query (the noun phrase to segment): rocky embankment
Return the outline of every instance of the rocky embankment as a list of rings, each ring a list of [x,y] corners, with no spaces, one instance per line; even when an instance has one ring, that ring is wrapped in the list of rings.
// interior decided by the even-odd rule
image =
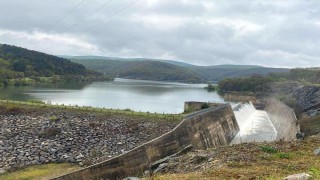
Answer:
[[[95,114],[76,112],[66,112],[60,111],[52,112],[52,110],[31,110],[11,109],[0,107],[0,169],[2,172],[30,165],[59,162],[66,162],[75,163],[84,166],[103,161],[132,149],[169,131],[175,126],[175,123],[171,123],[142,118],[117,115],[109,115]]]
[[[297,115],[304,113],[308,115],[309,116],[315,116],[320,114],[320,87],[318,86],[314,86],[304,85],[300,83],[294,82],[289,82],[287,83],[278,83],[272,84],[272,96],[278,97],[280,99],[285,102],[293,108],[295,109]]]
[[[296,102],[299,108],[304,112],[311,116],[319,115],[320,113],[320,87],[310,86],[301,86],[300,88],[296,90],[293,94],[293,96],[296,100]]]

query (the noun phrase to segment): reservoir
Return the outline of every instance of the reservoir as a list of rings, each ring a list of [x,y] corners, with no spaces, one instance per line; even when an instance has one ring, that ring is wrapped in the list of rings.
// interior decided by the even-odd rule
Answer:
[[[88,106],[104,108],[123,109],[130,109],[135,111],[165,113],[182,113],[184,109],[184,102],[189,101],[218,102],[223,103],[224,99],[215,92],[207,92],[204,88],[207,84],[189,84],[169,82],[120,79],[116,79],[112,82],[74,83],[40,84],[32,86],[18,87],[10,87],[0,89],[0,99],[23,100],[36,99],[55,104],[75,105],[84,106]]]

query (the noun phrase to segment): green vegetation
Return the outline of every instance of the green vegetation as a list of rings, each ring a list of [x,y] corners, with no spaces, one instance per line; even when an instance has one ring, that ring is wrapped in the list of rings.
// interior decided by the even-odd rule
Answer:
[[[50,116],[49,119],[50,121],[55,122],[59,120],[59,118],[55,116]]]
[[[88,69],[92,69],[111,76],[123,78],[134,79],[148,80],[167,81],[179,82],[190,83],[197,83],[206,82],[206,80],[202,77],[196,73],[186,68],[171,64],[163,62],[155,61],[146,61],[148,60],[140,61],[129,61],[107,60],[99,60],[95,59],[87,60],[73,60],[73,61],[85,65]]]
[[[274,148],[270,146],[264,145],[265,146],[260,146],[260,147],[262,151],[270,154],[274,154],[278,152],[279,151]]]
[[[253,93],[260,92],[268,92],[270,89],[269,83],[273,80],[267,77],[255,76],[257,77],[243,78],[226,79],[219,82],[219,89],[221,93],[232,92],[255,92]]]
[[[14,46],[0,44],[0,86],[5,86],[12,85],[17,86],[34,84],[39,82],[43,82],[52,83],[64,80],[68,81],[69,80],[83,81],[96,80],[112,80],[112,79],[99,73],[92,71],[86,70],[85,66],[75,63],[74,63],[69,60],[46,54]]]
[[[205,103],[201,105],[201,109],[205,109],[209,108],[209,104],[207,103]]]
[[[284,73],[289,71],[289,69],[279,68],[271,68],[259,66],[245,65],[219,65],[215,66],[206,66],[208,67],[202,66],[197,66],[189,67],[189,69],[195,72],[196,72],[204,78],[205,76],[208,81],[219,81],[223,80],[227,78],[238,78],[249,77],[253,75],[256,75],[265,76],[271,73]]]
[[[43,179],[50,179],[67,173],[80,169],[80,167],[70,164],[64,163],[62,164],[49,164],[43,165],[31,166],[25,169],[19,170],[11,173],[7,173],[2,175],[0,175],[0,179],[5,180],[24,180]]]
[[[301,84],[308,85],[314,85],[318,86],[320,82],[320,68],[305,68],[307,69],[298,68],[296,69],[293,69],[286,73],[272,73],[264,77],[259,75],[254,75],[250,77],[244,78],[240,78],[226,79],[219,82],[219,89],[222,93],[229,92],[251,92],[255,93],[260,92],[270,92],[270,82],[286,82],[291,81],[297,82]]]
[[[176,61],[151,59],[135,58],[129,59],[121,58],[99,57],[89,57],[66,57],[73,61],[82,64],[89,69],[92,69],[105,74],[117,77],[137,79],[156,80],[186,82],[197,82],[197,83],[209,81],[219,81],[226,78],[243,77],[248,77],[254,74],[258,74],[264,76],[270,73],[288,72],[288,69],[274,68],[269,68],[258,66],[227,65],[209,66],[197,66]],[[172,67],[167,69],[165,66]],[[188,73],[190,77],[187,77]]]
[[[288,73],[273,73],[269,75],[271,78],[276,79],[279,81],[295,81],[307,84],[319,84],[320,82],[320,68],[298,68],[290,70]]]
[[[205,88],[208,92],[212,92],[216,91],[216,86],[212,85],[214,84],[209,83],[206,88],[205,86]]]
[[[69,110],[73,110],[86,111],[100,113],[105,113],[113,115],[114,114],[118,114],[131,116],[157,118],[162,119],[166,119],[170,121],[173,120],[173,121],[178,120],[182,120],[184,116],[181,114],[169,114],[159,113],[141,112],[137,112],[127,109],[122,110],[118,109],[114,109],[98,108],[86,106],[71,106],[60,104],[53,104],[49,103],[45,104],[41,103],[26,102],[22,101],[4,100],[0,100],[0,104],[4,104],[8,111],[13,112],[20,111],[21,108],[28,107],[52,108],[62,109]],[[59,120],[54,117],[50,117],[49,119],[53,118],[52,119],[52,121]]]
[[[40,100],[34,99],[30,99],[26,101],[30,103],[44,104],[46,103]]]

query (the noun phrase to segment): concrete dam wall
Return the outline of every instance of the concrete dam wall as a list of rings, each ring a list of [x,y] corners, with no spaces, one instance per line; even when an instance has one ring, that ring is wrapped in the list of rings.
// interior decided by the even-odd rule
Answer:
[[[272,98],[268,98],[265,102],[265,110],[268,114],[271,120],[277,131],[277,135],[276,140],[283,140],[287,141],[295,139],[298,132],[300,132],[300,128],[298,124],[297,123],[297,119],[293,109],[288,106],[282,102],[276,99]]]
[[[229,145],[239,131],[240,130],[231,107],[229,104],[225,104],[218,107],[215,107],[199,111],[184,118],[181,123],[170,132],[159,137],[149,142],[126,153],[112,159],[106,161],[57,178],[55,178],[60,180],[81,179],[117,179],[129,176],[141,175],[144,171],[149,169],[151,164],[156,161],[171,155],[180,151],[191,145],[196,149],[205,149],[225,145]]]

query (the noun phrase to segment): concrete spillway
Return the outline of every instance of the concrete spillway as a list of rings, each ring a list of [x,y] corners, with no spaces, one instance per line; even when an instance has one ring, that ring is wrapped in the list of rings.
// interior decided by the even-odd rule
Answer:
[[[240,130],[236,136],[231,143],[232,144],[237,144],[247,142],[255,142],[272,141],[276,140],[277,134],[277,132],[273,124],[270,119],[269,115],[264,111],[260,110],[256,110],[254,106],[250,103],[245,103],[241,104],[233,105],[233,110],[237,121],[240,128]]]

